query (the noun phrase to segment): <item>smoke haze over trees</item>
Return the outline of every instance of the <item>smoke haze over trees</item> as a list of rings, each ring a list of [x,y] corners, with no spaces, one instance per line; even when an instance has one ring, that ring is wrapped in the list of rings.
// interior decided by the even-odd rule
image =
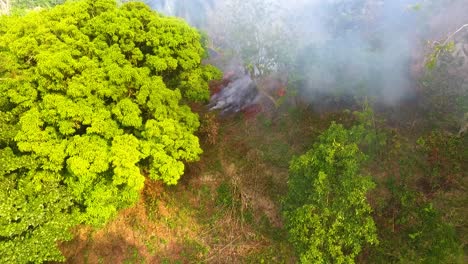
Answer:
[[[459,14],[468,1],[374,0],[330,1],[310,1],[260,0],[246,1],[234,0],[212,1],[155,0],[147,2],[153,7],[168,14],[180,16],[209,33],[213,40],[213,48],[229,48],[236,52],[234,56],[240,57],[246,66],[256,67],[256,73],[278,72],[287,72],[290,77],[294,75],[303,93],[312,100],[321,95],[326,94],[376,97],[378,101],[393,103],[413,95],[415,91],[412,87],[415,77],[412,73],[421,73],[413,69],[419,67],[425,55],[420,51],[426,49],[426,40],[445,36],[449,32],[441,32],[440,28],[456,30],[456,26],[467,22],[465,17]],[[438,18],[429,21],[429,16]]]

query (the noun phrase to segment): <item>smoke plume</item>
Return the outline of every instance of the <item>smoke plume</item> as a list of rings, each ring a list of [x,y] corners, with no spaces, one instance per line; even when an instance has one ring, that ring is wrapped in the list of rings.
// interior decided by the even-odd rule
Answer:
[[[231,59],[241,61],[246,70],[237,72],[233,82],[212,98],[210,106],[214,109],[237,111],[247,104],[252,104],[259,93],[254,91],[260,89],[257,82],[258,78],[275,74],[288,77],[288,85],[296,87],[304,98],[308,98],[313,101],[327,95],[350,96],[370,96],[381,102],[394,103],[413,95],[415,82],[415,65],[421,65],[427,40],[439,38],[447,34],[457,26],[467,22],[468,0],[248,0],[153,0],[147,2],[154,8],[165,14],[180,16],[207,33],[212,40],[210,47],[218,51],[224,51],[224,59],[214,60],[215,64],[227,72],[232,65]]]

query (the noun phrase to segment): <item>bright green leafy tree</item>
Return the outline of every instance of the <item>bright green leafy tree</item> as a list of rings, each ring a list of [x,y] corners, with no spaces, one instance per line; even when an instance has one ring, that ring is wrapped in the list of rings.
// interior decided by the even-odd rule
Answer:
[[[136,202],[147,175],[152,179],[160,180],[170,185],[176,184],[184,171],[184,162],[197,160],[202,151],[195,133],[199,126],[199,119],[184,102],[208,100],[208,81],[221,75],[214,67],[200,64],[205,52],[198,32],[179,19],[160,16],[141,3],[132,2],[119,6],[112,0],[86,0],[68,2],[50,9],[30,12],[24,16],[0,17],[0,145],[0,262],[19,263],[63,259],[56,247],[57,241],[70,238],[66,230],[78,223],[102,225],[119,210]]]
[[[366,157],[359,149],[357,144],[361,135],[358,129],[347,130],[342,125],[332,124],[329,129],[322,134],[309,152],[292,160],[290,167],[290,174],[288,183],[289,189],[284,205],[286,224],[292,242],[299,254],[300,262],[305,263],[354,263],[355,258],[362,250],[365,244],[378,244],[375,224],[371,216],[371,208],[366,199],[366,193],[375,186],[370,178],[359,174],[360,166]]]

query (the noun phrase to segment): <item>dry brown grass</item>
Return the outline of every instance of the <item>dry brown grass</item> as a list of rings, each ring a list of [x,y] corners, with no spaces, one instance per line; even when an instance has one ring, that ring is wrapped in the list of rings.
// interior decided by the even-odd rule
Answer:
[[[239,208],[233,206],[229,208],[220,208],[216,207],[214,198],[206,198],[189,190],[193,186],[207,186],[210,193],[216,193],[216,189],[220,182],[207,175],[203,177],[192,179],[187,186],[181,186],[167,194],[165,187],[152,181],[148,181],[141,200],[134,207],[123,210],[116,218],[100,230],[94,231],[87,227],[79,227],[75,232],[76,236],[74,240],[62,245],[62,250],[67,258],[67,263],[161,263],[165,261],[184,263],[241,263],[249,256],[272,246],[270,239],[256,230],[254,226],[246,223],[239,214]],[[242,200],[241,212],[253,206],[251,200]],[[173,199],[183,198],[186,193],[190,193],[186,202],[179,203]],[[231,176],[236,170],[231,167],[226,170]],[[238,193],[240,198],[245,197],[238,189],[232,191]],[[148,210],[148,203],[153,203],[152,211]],[[214,175],[220,179],[223,175]]]

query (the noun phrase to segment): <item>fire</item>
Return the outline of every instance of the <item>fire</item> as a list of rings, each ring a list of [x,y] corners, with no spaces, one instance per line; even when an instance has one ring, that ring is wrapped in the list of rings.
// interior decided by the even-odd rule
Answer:
[[[277,95],[280,97],[282,97],[286,95],[286,91],[285,87],[280,87],[277,91]]]

